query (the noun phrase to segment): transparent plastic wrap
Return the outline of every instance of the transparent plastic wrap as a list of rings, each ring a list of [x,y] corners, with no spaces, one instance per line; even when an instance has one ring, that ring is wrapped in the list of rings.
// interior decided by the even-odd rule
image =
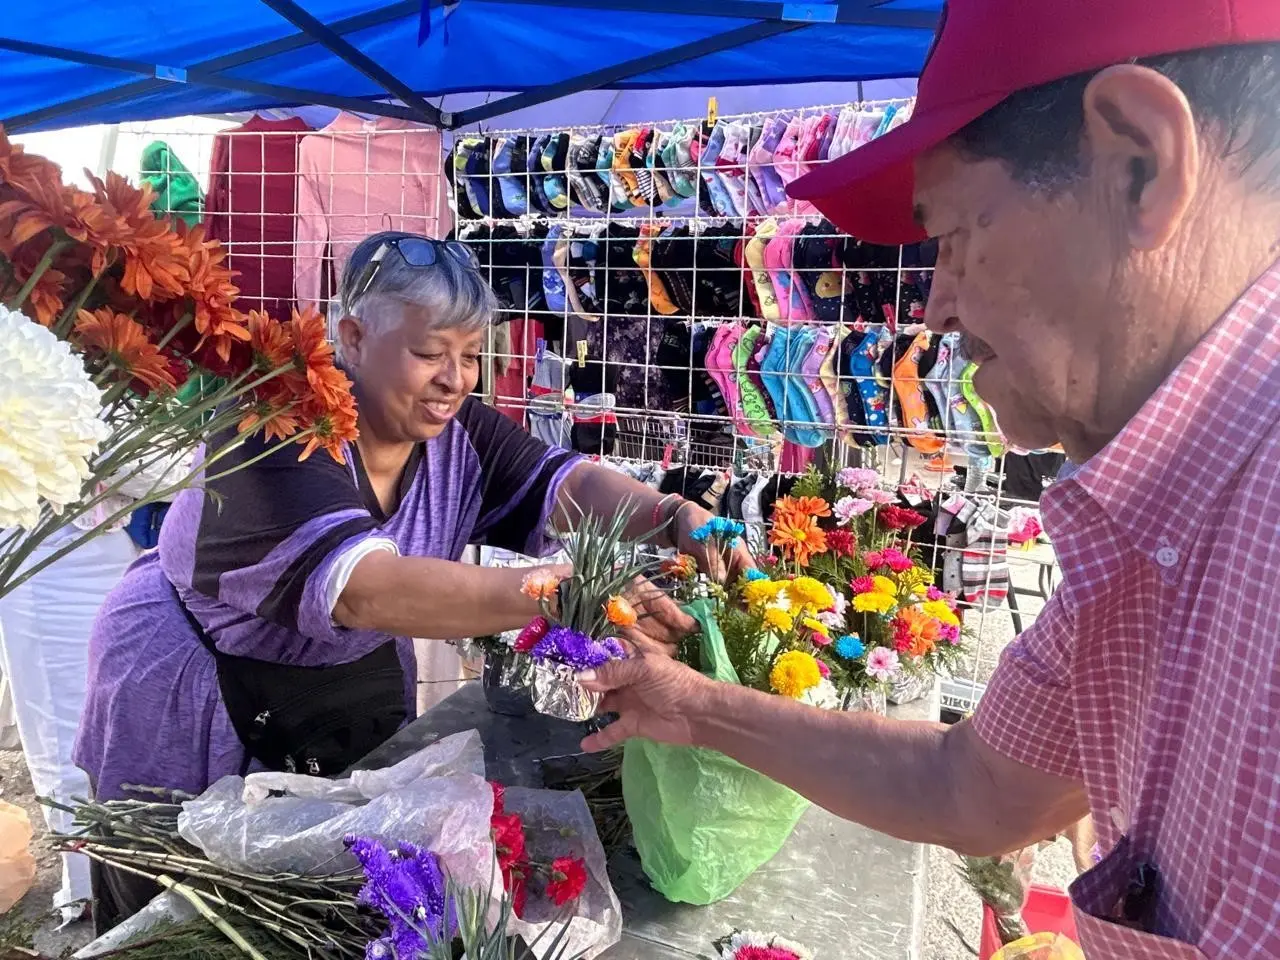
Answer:
[[[519,814],[524,823],[527,848],[532,859],[544,863],[561,856],[579,857],[586,863],[588,879],[568,924],[566,957],[582,954],[584,960],[590,960],[620,940],[623,920],[621,906],[607,876],[605,852],[598,837],[589,807],[581,791],[559,791],[510,787],[505,790],[505,807],[508,812]],[[565,908],[558,908],[544,897],[530,896],[524,919],[511,921],[510,932],[522,935],[531,945],[545,928],[563,914]],[[545,949],[555,934],[554,929],[538,945],[535,952]]]
[[[1033,845],[1005,855],[996,857],[962,857],[962,873],[986,905],[991,906],[1002,943],[1010,944],[1031,934],[1022,916],[1030,891],[1032,874],[1039,845]]]
[[[330,875],[360,868],[342,841],[352,835],[372,838],[389,845],[408,842],[436,853],[453,880],[459,885],[491,891],[491,919],[496,919],[502,884],[490,830],[495,795],[484,776],[484,755],[479,732],[472,730],[447,737],[387,769],[355,771],[348,779],[328,780],[295,774],[262,773],[220,779],[200,797],[184,804],[178,823],[180,834],[219,865],[255,874]],[[510,930],[532,944],[541,931],[571,908],[567,955],[591,960],[621,938],[621,907],[605,872],[605,855],[585,801],[580,792],[510,788],[504,793],[507,810],[522,815],[529,851],[539,861],[569,855],[584,859],[590,880],[575,907],[559,909],[532,890],[524,920],[512,920]],[[555,931],[533,949],[539,957],[550,947]]]
[[[460,885],[488,887],[494,854],[489,828],[493,794],[484,777],[483,747],[475,730],[447,737],[388,769],[356,772],[348,779],[328,780],[303,775],[267,772],[220,779],[196,800],[185,803],[178,822],[180,834],[219,865],[257,873],[331,874],[357,868],[356,860],[344,850],[343,838],[355,834],[393,843],[404,841],[435,851]]]

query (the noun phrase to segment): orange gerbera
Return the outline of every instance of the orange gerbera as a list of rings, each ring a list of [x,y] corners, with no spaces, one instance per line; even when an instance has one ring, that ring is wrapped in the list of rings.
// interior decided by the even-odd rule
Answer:
[[[8,184],[25,192],[40,184],[51,185],[58,185],[62,183],[61,169],[58,165],[39,155],[26,154],[22,145],[12,143],[0,124],[0,183]]]
[[[789,557],[802,566],[807,566],[814,555],[824,553],[828,550],[825,533],[818,527],[816,517],[793,510],[779,513],[776,509],[769,536],[770,543],[778,547]]]
[[[136,384],[144,385],[147,392],[158,389],[173,390],[177,386],[168,361],[147,338],[144,328],[130,317],[107,308],[101,308],[91,313],[85,310],[78,310],[75,331],[81,344],[90,352],[97,351]]]
[[[325,319],[312,305],[299,312],[294,310],[289,324],[299,363],[306,376],[311,389],[327,403],[338,402],[342,396],[349,393],[351,382],[334,367],[334,350],[328,339]]]
[[[823,518],[832,516],[831,508],[827,501],[820,497],[808,496],[794,497],[781,497],[777,502],[775,510],[781,510],[785,512],[794,512],[817,518]]]
[[[250,335],[250,345],[253,353],[254,363],[258,370],[265,373],[271,372],[290,365],[294,358],[294,345],[288,328],[263,312],[251,310],[246,317],[246,327]]]
[[[328,407],[315,395],[304,398],[301,407],[301,419],[304,427],[312,432],[299,437],[297,442],[304,444],[304,449],[298,460],[306,460],[317,448],[323,448],[339,463],[345,462],[343,447],[345,443],[354,441],[358,436],[357,419],[354,398],[348,394],[340,403]]]
[[[239,423],[237,428],[239,432],[244,433],[262,428],[266,440],[284,440],[298,432],[301,422],[299,414],[289,406],[278,406],[267,400],[261,400],[256,403]]]
[[[623,627],[634,627],[638,621],[638,614],[632,604],[624,597],[620,595],[612,595],[604,605],[605,616],[612,625]]]

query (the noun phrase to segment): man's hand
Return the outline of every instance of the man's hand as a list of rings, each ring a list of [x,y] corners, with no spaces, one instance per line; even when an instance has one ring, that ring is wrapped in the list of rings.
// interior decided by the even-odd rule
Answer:
[[[579,674],[578,678],[586,689],[604,694],[600,709],[602,713],[618,713],[619,720],[582,740],[582,749],[589,752],[603,751],[635,736],[680,745],[689,745],[693,742],[691,718],[708,704],[716,683],[681,663],[665,657],[641,655],[627,660],[610,661],[596,670]]]
[[[754,568],[756,564],[742,538],[738,538],[733,545],[722,550],[718,549],[710,542],[699,542],[692,537],[692,533],[714,517],[708,510],[689,501],[680,505],[673,519],[671,537],[678,551],[694,556],[700,570],[718,584],[738,577],[748,569]]]
[[[680,609],[672,599],[648,580],[637,578],[626,592],[626,596],[638,614],[639,619],[635,627],[621,629],[621,639],[629,642],[635,652],[673,657],[679,641],[698,630],[697,623]]]

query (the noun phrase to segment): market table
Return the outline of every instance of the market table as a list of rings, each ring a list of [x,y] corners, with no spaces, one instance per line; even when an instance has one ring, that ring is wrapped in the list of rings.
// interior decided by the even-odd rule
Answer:
[[[623,940],[603,955],[606,960],[682,960],[712,957],[712,942],[736,928],[772,932],[804,943],[820,960],[894,960],[919,956],[926,884],[924,846],[894,839],[842,820],[817,807],[808,809],[785,847],[730,897],[706,908],[670,903],[649,887],[633,849],[616,855],[609,861],[609,873],[624,910]],[[492,713],[476,680],[438,704],[366,758],[359,766],[371,769],[391,765],[447,735],[476,728],[484,741],[487,777],[507,785],[542,787],[538,761],[578,753],[583,726],[538,715],[516,718]],[[890,711],[893,716],[917,720],[937,718],[937,696]]]

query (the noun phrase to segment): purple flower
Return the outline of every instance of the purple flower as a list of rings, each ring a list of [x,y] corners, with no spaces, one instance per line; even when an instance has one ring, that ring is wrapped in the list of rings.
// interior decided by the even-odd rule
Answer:
[[[617,641],[610,638],[602,643],[580,632],[564,626],[555,626],[534,647],[531,652],[533,657],[538,660],[567,665],[577,671],[595,668],[610,660],[626,655]]]
[[[405,842],[392,850],[372,838],[349,837],[346,845],[360,863],[367,881],[358,896],[358,903],[381,912],[389,921],[388,937],[369,945],[369,952],[389,946],[397,957],[412,957],[446,936],[446,916],[449,937],[457,924],[454,905],[446,902],[447,880],[436,854]],[[367,953],[367,957],[379,957],[385,954]]]
[[[617,639],[612,637],[607,637],[601,642],[611,659],[627,659],[627,653],[625,649]]]

